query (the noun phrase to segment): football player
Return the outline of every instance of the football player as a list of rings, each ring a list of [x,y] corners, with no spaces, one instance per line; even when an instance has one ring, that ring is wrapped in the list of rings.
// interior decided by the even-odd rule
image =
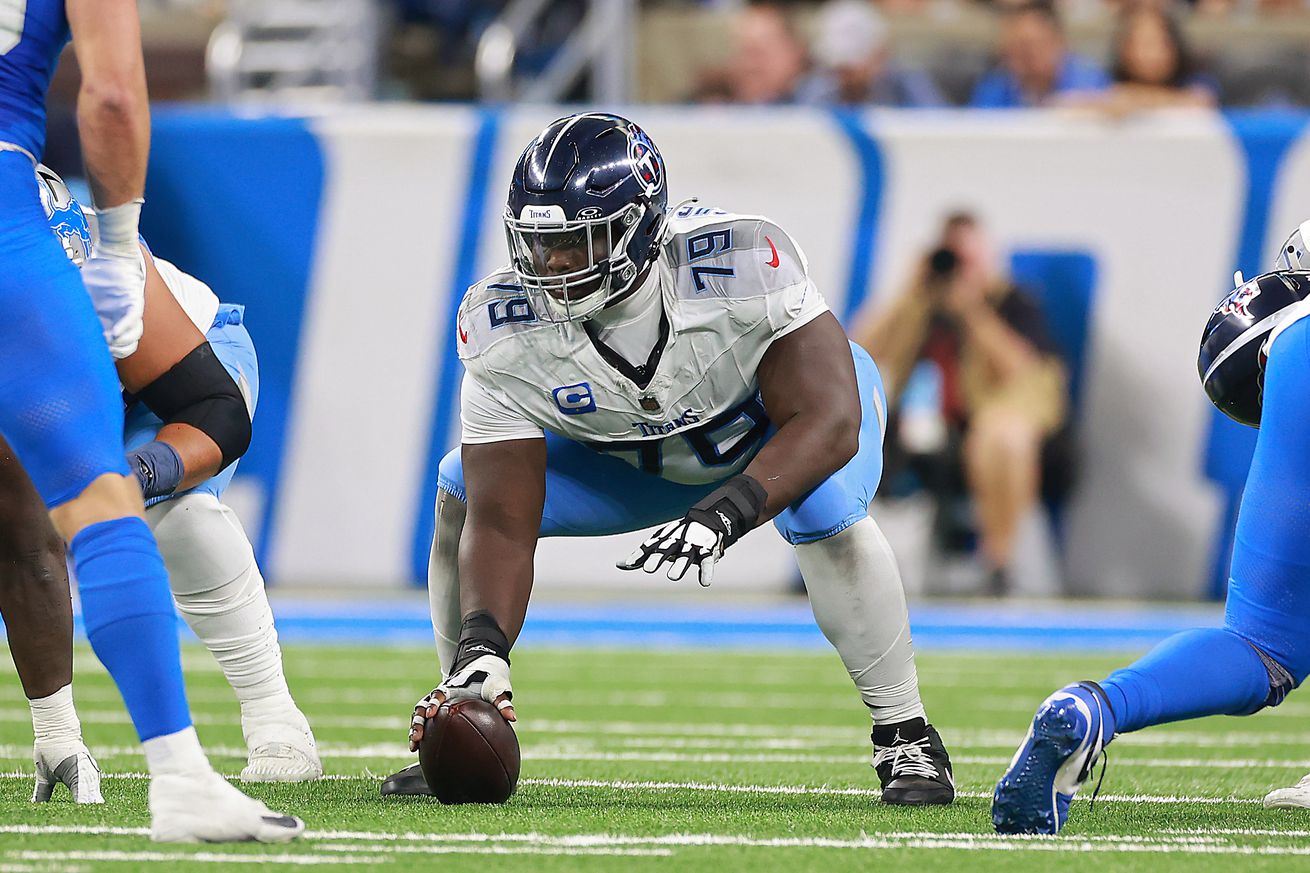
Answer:
[[[1159,724],[1211,715],[1247,715],[1278,704],[1310,674],[1310,587],[1305,584],[1310,561],[1310,461],[1305,450],[1310,434],[1310,275],[1304,232],[1310,232],[1310,223],[1302,225],[1281,249],[1274,271],[1238,285],[1214,310],[1203,333],[1198,367],[1207,396],[1230,418],[1260,430],[1237,521],[1223,627],[1188,631],[1170,637],[1140,660],[1099,682],[1083,681],[1059,689],[1040,705],[1026,738],[995,789],[991,814],[997,832],[1056,834],[1067,821],[1071,799],[1088,778],[1097,759],[1116,735]],[[1294,805],[1310,791],[1305,779],[1301,787],[1271,793],[1267,806]]]
[[[243,324],[243,307],[221,303],[209,287],[141,246],[147,269],[144,332],[135,352],[116,363],[130,397],[125,434],[128,461],[146,497],[146,518],[159,543],[179,610],[217,659],[240,702],[250,761],[240,776],[247,781],[307,781],[323,774],[311,732],[287,689],[273,620],[253,550],[235,514],[220,501],[251,438],[250,418],[258,395],[258,367],[253,344]],[[71,610],[64,552],[25,474],[0,439],[0,499],[12,533],[0,539],[0,562],[11,568],[12,580],[0,594],[0,614],[4,615],[20,677],[29,696],[37,736],[34,751],[38,779],[33,800],[48,800],[55,782],[64,782],[78,802],[99,802],[97,766],[83,744],[72,698]],[[55,172],[38,165],[36,180],[50,225],[73,263],[81,267],[93,247],[88,217]]]
[[[136,3],[131,0],[30,0],[5,3],[0,41],[0,313],[0,431],[29,476],[75,566],[87,633],[93,649],[114,679],[143,745],[150,774],[151,837],[163,841],[289,840],[303,832],[302,821],[277,814],[235,789],[213,770],[196,737],[186,700],[173,607],[165,567],[144,515],[140,488],[123,455],[123,407],[111,358],[131,355],[141,337],[146,268],[137,241],[149,139],[149,114]],[[99,242],[79,273],[49,230],[32,172],[44,144],[45,91],[70,32],[82,75],[77,111],[81,141],[99,224]],[[38,539],[25,548],[45,548]]]
[[[768,521],[793,545],[817,621],[841,657],[873,719],[874,764],[889,804],[944,804],[955,798],[949,758],[920,701],[905,600],[895,557],[867,509],[881,475],[885,398],[877,370],[867,354],[850,343],[809,276],[804,256],[788,234],[767,219],[688,204],[669,212],[664,160],[644,130],[618,115],[586,113],[558,119],[529,144],[514,169],[504,221],[511,264],[468,289],[459,311],[456,343],[467,372],[462,387],[462,446],[443,458],[428,590],[444,682],[417,705],[413,719],[412,749],[422,737],[424,719],[450,694],[478,694],[514,721],[509,653],[524,621],[533,579],[533,558],[538,537],[608,535],[661,525],[617,566],[711,584],[717,562],[745,533]],[[416,765],[385,781],[383,793],[427,793]]]

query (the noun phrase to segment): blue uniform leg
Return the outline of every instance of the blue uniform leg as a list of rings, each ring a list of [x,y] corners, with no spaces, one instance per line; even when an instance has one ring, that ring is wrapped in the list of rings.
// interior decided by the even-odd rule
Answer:
[[[1136,664],[1117,672],[1102,683],[1113,707],[1118,730],[1122,732],[1162,723],[1214,714],[1244,715],[1276,703],[1310,673],[1310,509],[1310,353],[1310,321],[1302,320],[1283,332],[1272,347],[1266,371],[1262,423],[1239,514],[1223,629],[1193,630],[1168,639]]]
[[[1266,367],[1262,426],[1238,517],[1224,628],[1193,630],[1172,636],[1134,664],[1114,673],[1099,685],[1084,681],[1057,691],[1040,706],[1026,740],[995,789],[993,823],[1002,833],[1056,833],[1067,820],[1070,803],[1102,750],[1116,734],[1179,720],[1222,714],[1245,715],[1277,703],[1310,672],[1310,583],[1310,459],[1305,451],[1310,432],[1310,321],[1300,321],[1285,331],[1274,344]]]
[[[49,507],[59,506],[78,496],[92,481],[105,474],[128,475],[122,444],[123,417],[116,376],[95,315],[76,270],[49,229],[37,195],[31,164],[20,154],[0,152],[0,353],[0,429]],[[164,566],[144,520],[130,516],[92,524],[73,537],[68,550],[76,571],[88,636],[96,653],[116,681],[142,740],[182,730],[191,724],[183,687],[175,619]]]

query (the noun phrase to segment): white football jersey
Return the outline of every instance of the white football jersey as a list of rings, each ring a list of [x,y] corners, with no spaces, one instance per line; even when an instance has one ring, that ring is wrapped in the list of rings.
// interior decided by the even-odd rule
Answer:
[[[165,283],[188,317],[202,333],[207,333],[212,326],[220,304],[219,298],[206,283],[183,271],[167,260],[152,255],[154,263]]]
[[[500,270],[468,289],[458,314],[458,353],[467,370],[461,413],[464,443],[482,443],[539,436],[548,431],[621,457],[644,470],[678,483],[697,484],[716,481],[740,471],[751,460],[770,425],[761,401],[755,372],[769,344],[829,310],[809,276],[805,256],[785,232],[763,217],[732,214],[692,204],[673,213],[654,271],[667,322],[667,335],[646,386],[636,368],[603,353],[580,322],[558,325],[539,320],[511,269]]]

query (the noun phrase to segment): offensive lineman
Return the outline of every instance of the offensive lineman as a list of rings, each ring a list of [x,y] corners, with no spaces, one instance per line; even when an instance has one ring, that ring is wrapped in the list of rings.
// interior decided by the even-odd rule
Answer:
[[[1057,833],[1067,821],[1070,803],[1103,751],[1116,735],[1159,724],[1211,715],[1247,715],[1278,704],[1310,674],[1310,588],[1305,581],[1310,562],[1310,462],[1305,449],[1310,437],[1310,290],[1309,221],[1282,246],[1273,271],[1237,285],[1214,310],[1203,334],[1198,366],[1207,395],[1221,411],[1238,422],[1260,429],[1237,520],[1223,627],[1187,631],[1168,638],[1140,660],[1099,682],[1078,682],[1056,691],[1039,707],[1023,744],[994,790],[993,823],[999,833]],[[1310,779],[1295,787],[1272,792],[1265,801],[1267,807],[1310,806]]]
[[[709,586],[717,560],[746,532],[769,519],[794,547],[818,624],[839,653],[873,719],[874,762],[887,803],[948,804],[955,798],[949,758],[920,701],[904,596],[894,556],[867,508],[880,479],[885,400],[877,370],[864,351],[852,346],[808,276],[805,259],[790,237],[766,219],[688,205],[668,215],[664,160],[643,130],[619,116],[586,112],[552,122],[524,151],[513,173],[505,219],[512,265],[469,288],[458,314],[458,349],[467,371],[462,390],[462,447],[443,458],[428,590],[444,682],[416,706],[410,745],[416,750],[425,717],[450,694],[480,694],[514,721],[508,652],[524,623],[537,537],[603,535],[663,525],[618,567],[681,578],[690,570]],[[382,793],[428,793],[416,764],[385,781]]]
[[[136,5],[132,0],[0,0],[0,287],[0,429],[40,495],[76,569],[88,637],[95,652],[116,682],[143,745],[150,774],[151,837],[161,841],[286,841],[302,833],[303,823],[243,795],[214,772],[196,737],[186,700],[174,616],[165,567],[144,516],[140,489],[123,456],[123,412],[111,356],[131,355],[141,335],[146,270],[136,241],[149,140],[149,114]],[[70,31],[82,74],[77,115],[88,175],[99,218],[99,244],[79,274],[50,232],[31,174],[44,139],[44,94]]]
[[[250,417],[258,395],[258,367],[252,342],[243,325],[243,307],[221,303],[208,286],[142,247],[147,274],[143,335],[135,352],[116,365],[132,398],[125,427],[129,461],[147,501],[146,520],[158,539],[178,607],[199,638],[212,650],[239,700],[250,760],[240,776],[244,781],[306,781],[323,775],[311,731],[287,689],[271,612],[251,546],[233,512],[219,501],[250,441]],[[55,782],[66,784],[76,802],[99,802],[98,769],[82,741],[72,697],[71,609],[64,551],[24,473],[0,441],[0,564],[11,568],[0,598],[15,661],[31,706],[35,731],[36,801],[49,800]],[[56,173],[40,165],[35,176],[49,224],[73,263],[81,267],[93,246],[88,218]]]

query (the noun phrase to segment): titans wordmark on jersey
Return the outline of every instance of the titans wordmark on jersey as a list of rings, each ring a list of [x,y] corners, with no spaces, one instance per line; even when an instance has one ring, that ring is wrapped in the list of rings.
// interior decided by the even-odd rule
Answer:
[[[539,321],[510,270],[500,270],[468,289],[458,315],[458,351],[479,398],[472,404],[466,394],[462,412],[467,441],[490,442],[498,437],[469,439],[470,431],[493,432],[498,426],[505,440],[549,432],[619,456],[645,471],[686,485],[714,482],[740,471],[754,455],[770,427],[759,393],[756,371],[769,344],[828,310],[810,277],[804,255],[786,233],[767,219],[692,205],[676,210],[653,270],[668,323],[667,339],[653,376],[644,388],[606,361],[581,324],[555,325]],[[491,428],[480,428],[479,415],[496,419]]]

